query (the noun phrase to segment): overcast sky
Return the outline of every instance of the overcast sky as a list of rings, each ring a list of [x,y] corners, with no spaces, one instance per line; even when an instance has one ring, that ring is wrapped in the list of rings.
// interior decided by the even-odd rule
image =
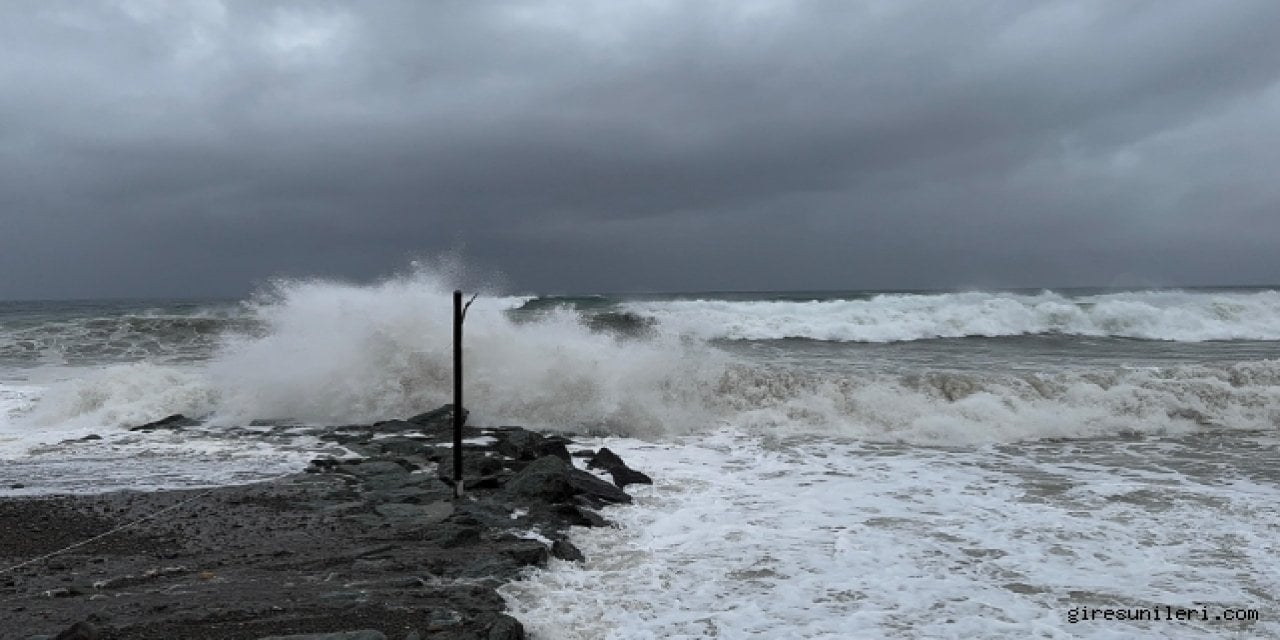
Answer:
[[[404,269],[410,260],[457,248],[480,270],[501,272],[514,289],[545,292],[1238,284],[1280,284],[1280,3],[1273,0],[1031,1],[779,0],[580,2],[362,1],[357,2],[8,0],[0,5],[0,298],[242,295],[273,276],[323,276],[363,281]]]

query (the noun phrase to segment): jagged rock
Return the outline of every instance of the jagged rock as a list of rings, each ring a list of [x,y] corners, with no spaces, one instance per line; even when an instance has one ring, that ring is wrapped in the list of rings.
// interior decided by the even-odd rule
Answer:
[[[386,492],[416,488],[429,493],[436,483],[429,475],[420,473],[411,473],[409,464],[394,460],[358,460],[356,461],[343,461],[331,467],[334,472],[348,476],[365,491],[380,495]]]
[[[454,548],[467,546],[479,543],[481,539],[481,530],[473,526],[447,526],[435,531],[434,537],[442,548]]]
[[[448,502],[438,502],[429,504],[385,503],[374,506],[374,512],[390,520],[405,521],[409,522],[416,526],[427,526],[442,522],[453,514],[452,504]]]
[[[427,631],[437,631],[448,628],[457,626],[462,623],[463,619],[462,614],[454,610],[446,609],[444,610],[432,610],[428,616]]]
[[[504,486],[503,491],[510,496],[553,503],[562,502],[571,498],[575,492],[569,481],[567,473],[568,467],[564,461],[554,456],[545,456],[534,461],[512,477]]]
[[[605,501],[594,496],[580,494],[574,497],[574,502],[581,506],[597,510],[609,505]]]
[[[522,625],[514,618],[505,614],[496,614],[493,622],[488,627],[486,640],[525,640],[526,636]]]
[[[387,640],[387,637],[381,632],[374,630],[361,630],[354,631],[331,633],[307,634],[300,634],[284,636],[270,636],[261,638],[258,640]]]
[[[83,621],[75,624],[54,637],[54,640],[99,640],[101,636],[99,629],[93,624],[87,621]]]
[[[401,475],[408,474],[410,470],[397,462],[388,460],[359,460],[352,464],[344,464],[335,470],[364,479],[381,475]]]
[[[587,468],[596,468],[605,470],[610,473],[616,486],[623,488],[629,484],[653,484],[652,478],[643,473],[629,468],[622,459],[608,448],[601,448],[587,463]]]
[[[385,433],[420,432],[423,425],[407,420],[398,420],[391,420],[374,422],[371,426],[378,432]],[[451,424],[451,413],[449,419]]]
[[[652,485],[653,481],[648,475],[630,468],[624,468],[622,469],[613,469],[609,470],[611,476],[615,485],[620,488],[624,488],[630,484],[645,484]]]
[[[403,456],[424,454],[429,445],[421,439],[401,436],[386,438],[374,441],[374,445],[380,448],[382,453]]]
[[[607,470],[616,467],[625,467],[626,465],[623,460],[608,448],[601,448],[587,461],[587,468],[597,468]]]
[[[454,574],[448,576],[469,580],[475,580],[493,583],[503,583],[514,579],[520,575],[524,567],[507,556],[480,556],[469,564],[463,567]]]
[[[345,443],[345,447],[353,453],[364,458],[378,458],[382,453],[381,448],[376,445],[371,443],[369,439],[362,439],[356,441]]]
[[[158,420],[130,428],[129,431],[148,431],[158,429],[172,429],[177,430],[187,427],[198,426],[201,422],[188,418],[181,414],[174,414]]]
[[[464,484],[467,489],[497,489],[502,487],[505,483],[506,479],[510,477],[510,474],[497,474],[493,475],[483,476],[476,478],[464,478]]]
[[[358,464],[359,460],[347,460],[330,457],[320,458],[311,460],[310,465],[305,471],[314,473],[335,471],[344,466]]]
[[[502,553],[522,566],[542,566],[546,564],[548,557],[548,548],[536,540],[515,539]]]
[[[471,526],[481,526],[495,530],[501,530],[511,527],[515,520],[511,518],[512,513],[509,505],[498,499],[483,497],[470,496],[467,500],[455,502],[455,515],[450,521],[456,524],[463,524]]]
[[[571,462],[572,457],[567,448],[567,444],[572,444],[572,440],[559,436],[550,436],[544,438],[539,447],[539,456],[552,455],[560,458],[566,462]]]
[[[546,436],[518,427],[507,426],[489,430],[487,434],[499,440],[493,447],[501,454],[517,460],[529,461],[552,454],[568,462],[572,459],[566,446],[573,443],[570,439],[560,436]]]
[[[580,562],[585,560],[585,557],[579,549],[569,541],[561,539],[554,542],[551,548],[551,554],[556,558],[567,561]]]
[[[608,502],[623,503],[632,503],[632,497],[616,486],[612,485],[589,473],[578,469],[567,469],[566,478],[576,494],[583,494],[601,499]]]
[[[407,418],[405,421],[416,425],[427,432],[438,431],[453,428],[453,420],[454,408],[452,404],[446,404],[439,408]],[[462,413],[463,423],[465,423],[470,411],[464,409]]]
[[[503,460],[498,457],[485,455],[484,452],[470,451],[463,451],[463,472],[466,486],[474,486],[474,480],[482,476],[491,476],[503,470]],[[437,470],[437,477],[452,482],[454,471],[452,450],[441,458]]]
[[[539,434],[520,428],[507,428],[501,431],[494,432],[494,436],[499,438],[499,442],[495,445],[495,449],[502,454],[518,460],[535,460],[542,456],[541,449],[544,438]]]
[[[629,503],[633,498],[617,487],[606,482],[589,473],[574,468],[558,457],[549,455],[537,459],[507,481],[504,490],[510,496],[553,503],[566,502],[579,493],[608,502]]]
[[[613,523],[597,513],[589,509],[573,505],[562,505],[556,509],[556,513],[567,520],[571,526],[601,527],[612,526]]]
[[[406,484],[397,488],[365,490],[361,493],[362,502],[357,504],[370,503],[368,504],[402,503],[421,505],[434,503],[451,498],[453,493],[447,488],[432,481],[421,484]],[[427,477],[418,473],[409,477],[415,480]]]

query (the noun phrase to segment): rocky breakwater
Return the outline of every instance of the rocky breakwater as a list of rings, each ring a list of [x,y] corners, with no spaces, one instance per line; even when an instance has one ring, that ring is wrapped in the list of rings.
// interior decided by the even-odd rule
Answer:
[[[263,483],[203,490],[112,493],[88,496],[54,496],[0,499],[0,569],[30,562],[0,575],[0,638],[77,640],[172,639],[410,640],[417,638],[512,640],[525,637],[520,622],[504,614],[504,603],[494,589],[554,557],[574,562],[583,556],[566,538],[571,526],[610,526],[603,508],[632,499],[621,487],[650,480],[607,451],[571,450],[573,441],[516,427],[465,427],[463,453],[465,496],[452,498],[452,410],[448,406],[419,416],[373,424],[302,430],[350,453],[317,458],[305,472]],[[172,418],[139,429],[192,429],[194,421]],[[607,475],[612,482],[579,466]]]

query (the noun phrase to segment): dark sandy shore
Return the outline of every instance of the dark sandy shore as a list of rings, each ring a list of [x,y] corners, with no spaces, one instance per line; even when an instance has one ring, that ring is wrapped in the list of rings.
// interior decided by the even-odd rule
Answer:
[[[433,638],[505,640],[525,637],[520,623],[507,615],[495,588],[519,577],[526,567],[544,565],[553,554],[569,561],[581,556],[564,538],[569,526],[608,526],[598,509],[631,498],[616,486],[649,480],[604,450],[571,452],[572,442],[515,427],[467,428],[467,435],[484,443],[464,445],[467,494],[457,501],[439,475],[452,475],[448,408],[406,420],[323,430],[323,438],[343,444],[359,456],[318,460],[306,472],[258,484],[214,489],[0,499],[0,571],[61,550],[132,522],[128,528],[0,574],[0,639],[258,639],[278,636],[354,640]],[[577,468],[589,466],[608,472],[615,483]],[[183,428],[181,420],[153,428]]]

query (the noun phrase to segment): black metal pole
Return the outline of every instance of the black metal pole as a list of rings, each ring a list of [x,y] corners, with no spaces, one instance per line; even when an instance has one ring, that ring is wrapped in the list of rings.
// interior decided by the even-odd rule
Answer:
[[[462,436],[464,419],[463,404],[463,367],[462,330],[464,310],[462,303],[462,290],[454,290],[453,295],[453,308],[454,312],[453,335],[454,348],[453,355],[454,388],[453,417],[454,436],[453,441],[453,462],[454,498],[461,497],[464,491],[463,484],[463,465]]]

